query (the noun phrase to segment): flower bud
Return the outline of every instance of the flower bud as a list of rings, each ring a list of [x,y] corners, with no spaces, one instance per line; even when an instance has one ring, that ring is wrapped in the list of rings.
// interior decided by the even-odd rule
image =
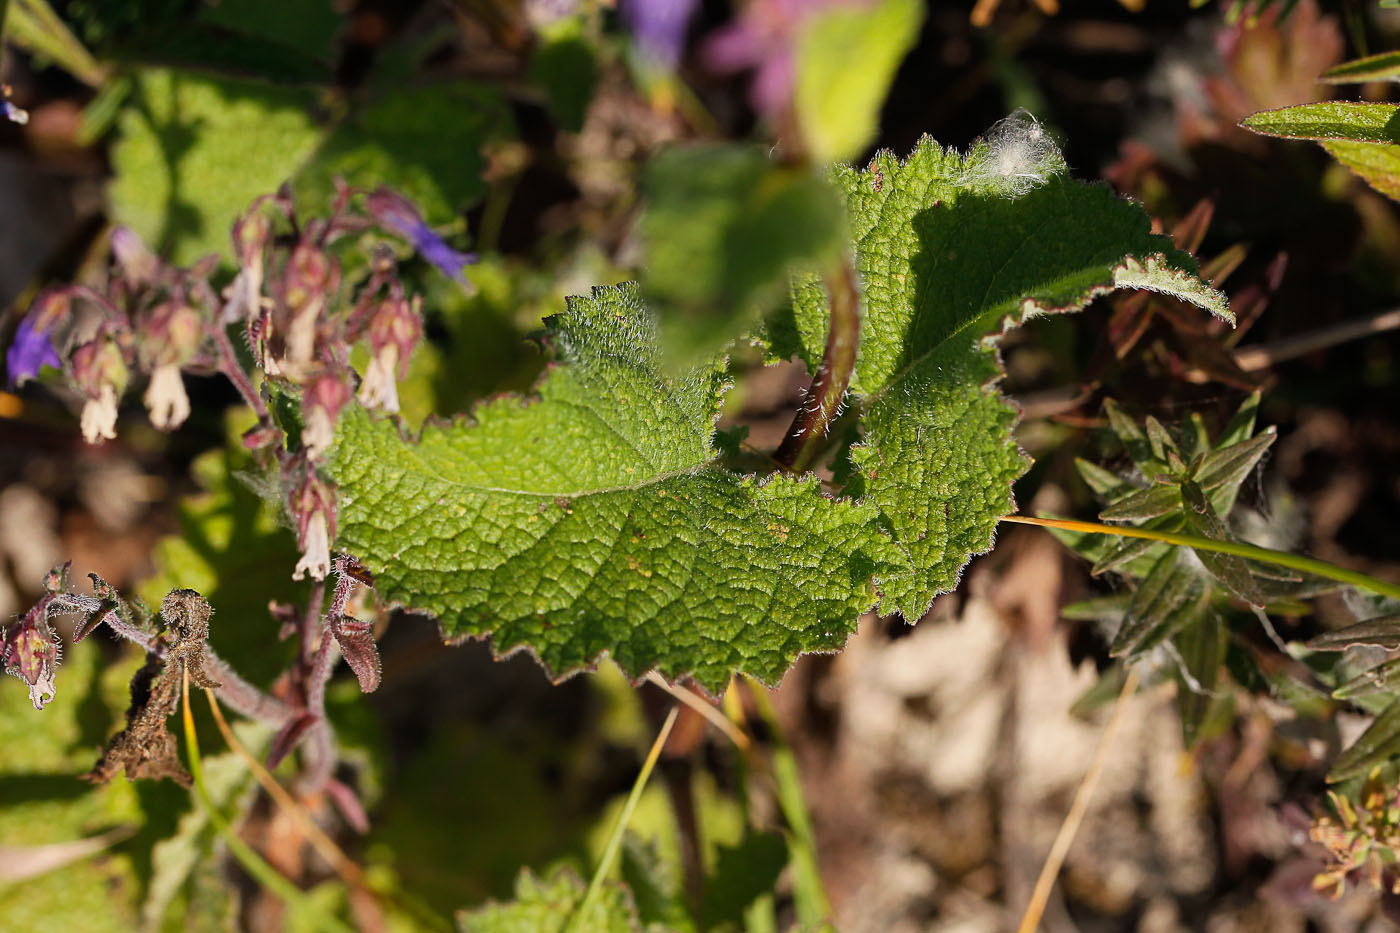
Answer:
[[[126,386],[129,375],[125,360],[115,342],[109,338],[100,337],[80,346],[73,352],[70,362],[74,381],[87,398],[81,416],[81,428],[87,443],[96,443],[101,439],[112,439],[116,437],[115,426],[119,396]]]
[[[111,232],[109,241],[117,267],[123,278],[133,286],[144,286],[153,283],[159,268],[159,261],[134,230],[125,226],[116,226]]]
[[[302,554],[293,572],[293,580],[302,580],[308,573],[314,580],[323,580],[331,568],[329,545],[334,533],[334,494],[312,469],[308,468],[305,480],[290,493],[288,504]]]
[[[320,250],[309,243],[303,242],[296,247],[288,264],[284,295],[287,306],[291,309],[292,317],[287,329],[285,340],[286,359],[295,363],[305,363],[314,359],[318,323],[328,296],[338,284],[338,270],[333,260]]]
[[[422,323],[417,298],[412,303],[403,299],[388,299],[379,304],[370,319],[367,331],[372,354],[359,395],[360,401],[368,408],[380,408],[389,412],[398,412],[397,380],[406,375],[409,357],[422,337]]]
[[[317,376],[305,387],[303,394],[303,420],[305,425],[302,437],[303,445],[312,459],[319,459],[333,443],[335,422],[340,412],[351,397],[351,390],[339,373],[327,371]]]

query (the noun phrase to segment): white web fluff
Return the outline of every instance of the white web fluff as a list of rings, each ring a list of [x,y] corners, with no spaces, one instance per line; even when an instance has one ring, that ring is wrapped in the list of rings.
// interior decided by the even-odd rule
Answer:
[[[1006,197],[1013,198],[1019,197],[1044,184],[1054,175],[1066,170],[1067,166],[1059,149],[1043,126],[1025,109],[1018,108],[1005,118],[997,122],[969,149],[958,183],[965,187],[987,187]]]

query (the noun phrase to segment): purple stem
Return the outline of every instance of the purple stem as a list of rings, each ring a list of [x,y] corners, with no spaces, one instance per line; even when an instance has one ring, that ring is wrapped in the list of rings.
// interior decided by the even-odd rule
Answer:
[[[251,381],[245,372],[224,329],[216,323],[212,328],[214,340],[221,359],[220,369],[233,384],[245,401],[258,416],[260,423],[266,424],[271,422],[270,414],[263,401],[254,388]]]

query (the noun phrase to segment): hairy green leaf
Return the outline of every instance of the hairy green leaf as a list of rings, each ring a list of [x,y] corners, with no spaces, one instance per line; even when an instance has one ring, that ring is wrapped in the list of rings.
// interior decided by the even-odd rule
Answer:
[[[1394,104],[1359,102],[1328,101],[1259,112],[1246,117],[1241,125],[1260,134],[1293,139],[1324,140],[1348,140],[1358,142],[1400,144],[1400,121],[1397,117],[1400,107]]]
[[[1400,698],[1388,706],[1353,744],[1338,756],[1328,776],[1328,781],[1333,783],[1366,774],[1374,767],[1385,763],[1400,753]]]
[[[1376,143],[1339,140],[1330,140],[1322,143],[1323,147],[1332,157],[1359,176],[1378,191],[1393,199],[1400,200],[1400,146],[1388,143]]]
[[[338,547],[358,556],[375,574],[377,590],[385,599],[435,614],[449,636],[490,635],[499,651],[530,647],[550,670],[563,676],[609,654],[633,678],[655,668],[672,677],[689,675],[716,691],[738,670],[774,683],[801,652],[839,650],[873,600],[872,575],[893,572],[901,555],[877,526],[878,510],[871,504],[831,500],[815,478],[739,476],[719,468],[712,445],[713,424],[727,379],[721,360],[676,377],[661,372],[652,325],[633,286],[595,289],[591,297],[570,299],[569,311],[550,320],[548,339],[568,365],[554,367],[539,387],[538,400],[503,397],[476,408],[473,423],[427,426],[419,441],[404,440],[396,426],[357,409],[342,415],[329,470],[340,486]]]
[[[1333,67],[1320,76],[1320,81],[1333,84],[1370,82],[1379,80],[1400,81],[1400,51],[1392,51],[1368,56],[1341,64]]]
[[[525,868],[518,877],[515,890],[516,900],[506,904],[492,903],[478,909],[458,912],[457,923],[460,933],[563,933],[566,929],[576,933],[637,933],[641,928],[630,892],[619,882],[606,882],[584,912],[575,919],[574,914],[583,903],[585,889],[581,881],[568,870],[561,870],[542,880]]]
[[[833,177],[846,196],[864,297],[860,353],[851,387],[859,397],[864,440],[849,451],[855,468],[846,490],[879,507],[910,559],[908,571],[879,577],[883,610],[918,620],[936,594],[951,589],[969,556],[989,549],[997,519],[1013,510],[1009,486],[1027,464],[1009,436],[1016,412],[993,389],[1001,374],[994,343],[985,336],[1032,313],[1076,311],[1094,297],[1118,287],[1140,287],[1173,294],[1227,317],[1223,296],[1197,279],[1195,262],[1164,237],[1152,235],[1144,211],[1102,186],[1082,184],[1048,171],[1064,164],[1046,147],[1042,128],[1027,118],[1008,128],[999,124],[966,158],[925,138],[906,162],[882,152],[863,173],[839,167]],[[771,353],[778,358],[799,353],[815,371],[825,344],[828,314],[825,289],[813,278],[795,286],[792,318],[770,328]]]

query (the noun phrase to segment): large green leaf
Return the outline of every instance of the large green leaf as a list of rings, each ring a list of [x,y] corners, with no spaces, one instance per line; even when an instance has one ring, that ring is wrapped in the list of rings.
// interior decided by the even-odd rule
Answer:
[[[893,573],[900,554],[879,530],[874,505],[828,499],[815,477],[744,477],[719,468],[712,445],[714,422],[727,380],[722,360],[670,377],[659,366],[653,326],[632,286],[596,288],[590,298],[571,299],[568,312],[550,320],[548,338],[568,365],[554,367],[540,385],[538,400],[503,397],[476,408],[473,422],[426,426],[420,441],[405,440],[395,425],[354,409],[341,417],[329,470],[339,485],[339,548],[356,555],[374,572],[381,597],[437,615],[448,635],[491,635],[499,651],[530,647],[547,667],[561,676],[609,654],[634,678],[656,667],[674,678],[688,674],[718,691],[737,670],[774,683],[801,652],[837,650],[854,630],[856,618],[874,602],[872,575]]]
[[[879,508],[910,561],[898,573],[878,576],[883,610],[918,620],[936,594],[952,588],[969,556],[989,549],[997,520],[1012,510],[1010,485],[1027,463],[1010,438],[1015,412],[992,387],[1002,374],[989,333],[1019,322],[1027,314],[1080,310],[1093,297],[1119,287],[1143,288],[1178,296],[1228,318],[1223,296],[1197,279],[1195,262],[1164,237],[1151,234],[1146,213],[1103,186],[1078,183],[1053,170],[1063,164],[1029,117],[998,126],[965,157],[925,138],[906,162],[882,152],[863,173],[839,167],[833,177],[846,196],[856,247],[856,266],[865,290],[859,359],[851,385],[859,400],[863,441],[852,448],[847,492]],[[793,315],[770,331],[774,356],[801,355],[815,371],[827,333],[827,297],[821,283],[812,278],[794,287]]]
[[[313,151],[321,134],[309,115],[316,96],[308,90],[154,69],[135,74],[133,99],[119,119],[120,138],[111,152],[116,175],[109,191],[115,220],[132,227],[175,264],[187,264],[208,253],[230,254],[229,226],[256,196],[276,189]]]

